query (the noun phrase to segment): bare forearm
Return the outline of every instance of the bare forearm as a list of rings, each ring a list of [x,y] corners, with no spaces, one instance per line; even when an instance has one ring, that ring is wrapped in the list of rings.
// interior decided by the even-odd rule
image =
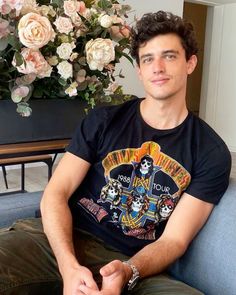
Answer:
[[[142,278],[157,274],[163,271],[173,262],[185,252],[186,248],[182,245],[170,240],[160,238],[160,239],[155,242],[148,245],[141,250],[135,255],[131,259],[132,263],[139,269],[140,275]]]
[[[58,196],[52,197],[52,194],[55,194],[55,192],[46,190],[43,198],[41,204],[42,220],[45,232],[58,262],[61,273],[63,273],[64,269],[68,266],[74,266],[79,265],[75,257],[74,250],[72,235],[72,218],[70,210],[67,203],[66,198]]]

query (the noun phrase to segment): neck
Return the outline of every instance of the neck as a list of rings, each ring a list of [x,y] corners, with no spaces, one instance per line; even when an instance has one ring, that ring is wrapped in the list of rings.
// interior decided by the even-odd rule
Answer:
[[[141,115],[144,121],[153,128],[162,130],[167,129],[171,129],[176,127],[184,121],[188,114],[188,112],[185,101],[177,104],[170,101],[163,101],[145,98],[140,105],[140,109]]]

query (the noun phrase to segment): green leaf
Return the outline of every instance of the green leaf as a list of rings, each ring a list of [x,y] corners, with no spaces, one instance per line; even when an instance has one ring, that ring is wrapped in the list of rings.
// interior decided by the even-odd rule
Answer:
[[[51,3],[55,8],[55,4],[57,7],[63,7],[63,2],[65,1],[61,0],[52,0]]]
[[[60,84],[60,85],[65,86],[67,85],[67,81],[65,79],[61,78],[59,78],[58,81]]]
[[[16,62],[16,66],[20,66],[24,63],[24,59],[20,53],[19,52],[15,52],[15,53],[14,57]]]
[[[101,0],[98,2],[98,6],[104,10],[105,10],[112,7],[112,3],[110,1],[106,0]]]
[[[33,96],[35,98],[42,98],[43,96],[43,89],[38,87],[36,88],[35,86],[33,93],[32,97]]]
[[[17,108],[16,111],[23,117],[29,117],[31,115],[32,111],[32,110],[29,106],[29,104],[25,102],[22,102],[17,104]]]
[[[123,56],[129,60],[132,65],[134,65],[134,61],[133,60],[129,55],[124,52],[121,52],[122,56]]]
[[[18,38],[16,37],[18,36],[12,35],[8,35],[8,43],[15,49],[19,51],[21,48],[21,43],[20,43]]]
[[[88,87],[91,93],[93,94],[96,90],[96,88],[94,84],[92,83],[88,85]]]
[[[77,88],[78,91],[83,91],[87,88],[88,84],[89,83],[85,80],[84,82],[80,83],[79,84]]]
[[[2,51],[6,49],[8,44],[8,39],[7,38],[4,38],[0,39],[0,51]]]

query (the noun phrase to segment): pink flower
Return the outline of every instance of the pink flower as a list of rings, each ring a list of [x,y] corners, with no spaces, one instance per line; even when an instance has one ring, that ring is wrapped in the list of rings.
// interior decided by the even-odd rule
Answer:
[[[71,17],[71,16],[76,14],[79,13],[83,13],[86,8],[85,3],[83,1],[71,0],[67,0],[69,1],[64,1],[64,10],[66,15]]]
[[[0,6],[3,7],[5,8],[3,9],[7,9],[6,5],[7,6],[9,7],[8,10],[10,7],[10,10],[14,10],[14,9],[18,11],[21,10],[22,6],[23,6],[24,0],[4,0],[0,1]]]
[[[123,26],[112,26],[110,29],[110,33],[112,37],[112,39],[116,40],[117,41],[118,41],[124,38],[129,38],[130,34],[130,30],[129,26],[125,25],[121,25]]]
[[[113,23],[116,24],[109,29],[112,39],[118,41],[124,38],[129,38],[130,34],[130,28],[129,26],[125,24],[124,20],[119,17],[115,16],[113,19]]]
[[[9,5],[5,4],[2,3],[0,6],[0,12],[2,15],[6,15],[10,13],[11,11],[11,7]]]
[[[59,16],[54,23],[57,29],[60,33],[64,33],[67,34],[73,30],[73,26],[71,20],[69,18],[65,17],[63,17]]]
[[[21,52],[21,54],[24,60],[23,64],[19,66],[16,66],[16,62],[14,59],[12,63],[14,67],[15,65],[17,69],[20,73],[27,74],[36,74],[38,78],[50,77],[52,69],[52,68],[47,62],[44,58],[40,51],[36,49],[27,48],[23,48]]]
[[[53,39],[55,35],[55,32],[54,32],[50,22],[47,18],[36,13],[28,13],[21,18],[18,25],[19,37],[20,40],[23,45],[29,48],[39,49],[40,48],[46,45],[49,41]]]
[[[22,99],[28,95],[30,90],[29,91],[29,87],[25,86],[20,85],[22,86],[17,86],[14,88],[13,89],[11,95],[12,100],[16,103],[19,103]]]
[[[10,32],[9,27],[9,23],[8,21],[1,18],[0,19],[0,39],[7,36]]]

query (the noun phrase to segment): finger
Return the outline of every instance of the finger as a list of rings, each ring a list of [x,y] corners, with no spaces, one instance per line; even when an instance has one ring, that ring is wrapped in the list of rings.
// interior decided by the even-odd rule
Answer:
[[[91,289],[91,288],[85,285],[81,285],[80,284],[79,289],[83,294],[88,295],[95,295],[99,294],[99,291]]]
[[[93,278],[94,277],[91,277],[87,278],[86,282],[86,286],[94,290],[99,290],[99,289],[96,283]]]
[[[106,265],[101,268],[100,270],[100,274],[103,276],[109,276],[116,272],[116,271],[120,270],[121,266],[121,261],[117,260],[113,260],[115,261],[112,261]]]

